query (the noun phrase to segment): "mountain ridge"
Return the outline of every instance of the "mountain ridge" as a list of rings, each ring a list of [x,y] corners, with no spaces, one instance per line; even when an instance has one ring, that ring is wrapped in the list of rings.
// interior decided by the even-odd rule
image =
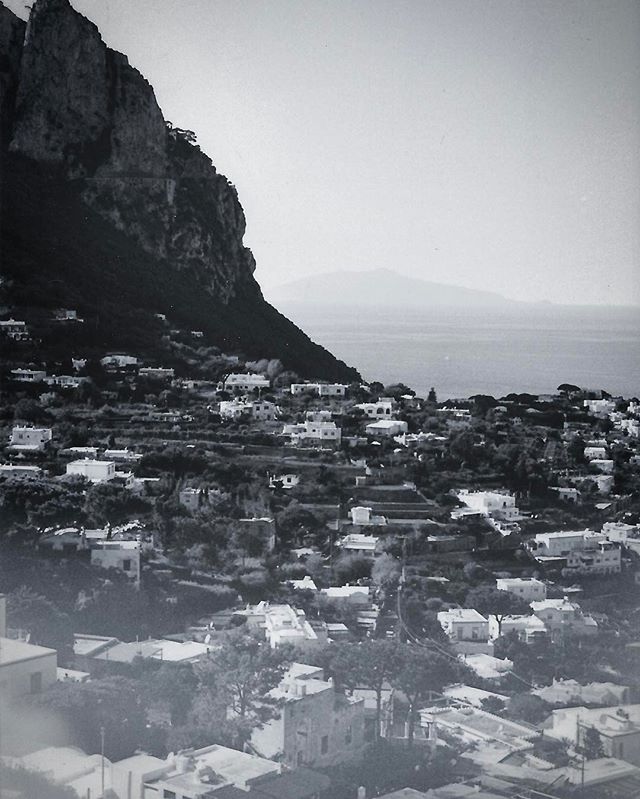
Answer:
[[[404,306],[413,307],[505,307],[518,302],[507,298],[496,292],[480,290],[429,281],[400,274],[386,267],[373,270],[323,273],[285,283],[270,289],[267,293],[275,301],[280,303],[295,302],[312,302],[318,305],[384,306],[389,307]]]
[[[126,56],[107,47],[94,24],[72,8],[68,0],[35,0],[27,25],[0,2],[0,109],[2,113],[0,163],[0,191],[2,203],[0,269],[4,278],[0,300],[5,306],[69,304],[70,298],[95,329],[105,324],[99,301],[107,301],[124,329],[112,325],[108,337],[110,345],[135,339],[126,320],[165,312],[188,327],[202,329],[207,343],[255,357],[281,358],[286,367],[303,375],[345,380],[358,380],[359,374],[311,340],[266,301],[254,277],[255,259],[243,242],[246,219],[235,188],[195,143],[193,134],[165,122],[151,85],[128,61]]]

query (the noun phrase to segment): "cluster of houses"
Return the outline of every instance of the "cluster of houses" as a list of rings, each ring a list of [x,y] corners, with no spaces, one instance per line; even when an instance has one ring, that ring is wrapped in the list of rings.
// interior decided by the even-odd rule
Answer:
[[[586,611],[560,580],[621,574],[628,553],[640,554],[640,526],[610,519],[603,514],[597,529],[540,531],[521,540],[525,576],[494,576],[486,585],[518,598],[529,610],[509,616],[446,601],[435,615],[453,655],[474,672],[485,688],[453,684],[419,709],[419,744],[435,749],[441,741],[457,741],[473,759],[481,775],[448,789],[397,794],[415,799],[487,796],[504,788],[488,783],[489,774],[511,786],[522,773],[548,797],[558,785],[595,787],[621,780],[640,782],[640,714],[632,685],[554,680],[552,685],[531,687],[531,693],[553,706],[543,734],[578,749],[586,728],[598,729],[605,753],[576,774],[575,765],[558,767],[540,751],[541,729],[490,711],[485,700],[508,701],[505,687],[514,676],[513,661],[495,656],[497,639],[513,633],[525,645],[598,634],[602,619]],[[388,555],[387,538],[420,531],[427,561],[449,557],[449,564],[475,550],[487,529],[502,546],[519,537],[530,517],[526,497],[501,489],[458,488],[447,495],[437,524],[433,518],[438,503],[410,482],[383,474],[384,466],[347,459],[350,449],[359,446],[398,452],[420,463],[425,451],[443,452],[449,437],[472,425],[470,409],[453,404],[433,409],[437,432],[411,426],[405,409],[421,407],[414,396],[355,402],[345,384],[301,381],[277,389],[265,374],[236,370],[217,383],[179,378],[169,366],[145,366],[137,356],[108,353],[100,363],[112,375],[136,375],[151,382],[197,392],[205,386],[218,395],[206,408],[233,431],[236,419],[272,436],[285,452],[265,470],[264,495],[297,497],[306,484],[302,462],[307,450],[318,450],[327,463],[347,453],[339,465],[355,477],[346,501],[307,504],[326,520],[327,548],[307,543],[292,551],[302,568],[310,555],[319,556],[324,569],[329,559],[377,562]],[[253,732],[245,753],[215,745],[160,759],[140,754],[116,763],[67,747],[37,751],[17,763],[74,789],[82,797],[192,799],[196,797],[285,796],[300,799],[327,793],[327,778],[311,770],[357,759],[378,733],[392,740],[407,735],[393,720],[394,692],[387,685],[380,709],[369,691],[360,688],[344,693],[309,659],[328,643],[386,636],[384,597],[365,580],[332,585],[302,570],[303,576],[287,581],[287,601],[265,599],[232,607],[230,618],[259,634],[270,649],[293,645],[297,657],[271,695],[282,712]],[[3,611],[0,615],[0,684],[12,697],[44,691],[57,680],[88,680],[107,669],[118,670],[141,658],[171,664],[197,663],[210,657],[217,643],[212,619],[175,636],[125,642],[106,636],[75,635],[73,668],[57,669],[56,652],[7,635]],[[558,483],[550,489],[567,506],[580,503],[595,488],[599,500],[610,502],[618,468],[614,443],[618,437],[638,452],[640,404],[602,399],[586,399],[583,408],[594,419],[612,423],[613,435],[594,434],[593,424],[567,422],[557,445],[563,452],[577,434],[585,437],[582,467],[557,469]],[[37,548],[62,553],[83,552],[95,567],[117,569],[140,585],[146,563],[158,555],[157,544],[144,528],[126,527],[95,530],[72,527],[44,531]],[[143,445],[131,449],[90,445],[57,450],[63,480],[80,477],[92,484],[115,482],[138,494],[161,478],[139,476]],[[55,428],[17,423],[11,430],[0,478],[37,478],[54,440]],[[175,491],[183,514],[195,517],[229,496],[195,479],[181,481]],[[278,530],[272,512],[233,520],[263,542],[260,554],[240,561],[255,568],[278,547]],[[11,373],[14,383],[76,388],[89,379],[79,375],[48,376],[44,369],[15,368]],[[156,410],[131,419],[175,425],[186,416],[174,411]],[[6,336],[29,335],[25,323],[8,320],[0,328]],[[357,435],[346,434],[346,415]],[[87,364],[79,358],[73,366],[79,372]],[[80,322],[75,316],[61,317],[59,321]],[[499,418],[507,407],[493,409]]]

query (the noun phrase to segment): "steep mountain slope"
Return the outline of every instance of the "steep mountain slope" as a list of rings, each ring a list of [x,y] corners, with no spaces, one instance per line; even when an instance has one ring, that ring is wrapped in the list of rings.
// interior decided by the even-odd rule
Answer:
[[[358,374],[313,342],[265,301],[253,276],[255,264],[251,251],[243,245],[245,219],[235,189],[193,142],[190,134],[166,124],[149,83],[129,64],[125,56],[107,48],[94,24],[72,9],[68,0],[36,0],[26,27],[0,3],[0,109],[2,113],[1,221],[0,268],[5,279],[3,301],[12,304],[77,307],[91,323],[97,342],[120,347],[138,338],[139,325],[158,311],[183,326],[204,330],[207,342],[252,356],[276,357],[300,373],[336,379],[356,379]]]

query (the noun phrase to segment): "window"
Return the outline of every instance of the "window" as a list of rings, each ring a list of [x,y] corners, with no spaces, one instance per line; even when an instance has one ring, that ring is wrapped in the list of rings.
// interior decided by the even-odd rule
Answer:
[[[302,751],[298,751],[297,754],[297,765],[299,766],[303,765],[303,753]]]
[[[322,737],[321,742],[321,754],[325,754],[328,752],[329,744],[329,740],[327,735],[326,735]]]
[[[122,567],[124,571],[130,571],[131,569],[131,559],[124,559],[122,562]]]
[[[352,729],[351,725],[348,725],[345,736],[345,744],[349,745],[350,744],[352,743]]]
[[[39,693],[42,689],[42,672],[35,672],[30,675],[30,693],[34,694]]]
[[[165,789],[163,791],[163,799],[176,799],[176,793],[172,791]]]

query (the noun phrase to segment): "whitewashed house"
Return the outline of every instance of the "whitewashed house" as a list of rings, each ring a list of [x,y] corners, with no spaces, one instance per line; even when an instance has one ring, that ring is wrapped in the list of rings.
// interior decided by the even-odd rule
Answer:
[[[66,467],[66,474],[81,476],[93,483],[107,482],[115,478],[116,474],[115,466],[115,462],[92,459],[83,459],[70,462]]]
[[[464,641],[487,642],[489,638],[489,620],[473,608],[453,608],[448,610],[437,612],[437,619],[446,634],[454,641]]]
[[[15,426],[12,430],[9,441],[9,447],[12,451],[21,452],[39,452],[44,451],[49,442],[52,440],[52,429],[27,426]]]

